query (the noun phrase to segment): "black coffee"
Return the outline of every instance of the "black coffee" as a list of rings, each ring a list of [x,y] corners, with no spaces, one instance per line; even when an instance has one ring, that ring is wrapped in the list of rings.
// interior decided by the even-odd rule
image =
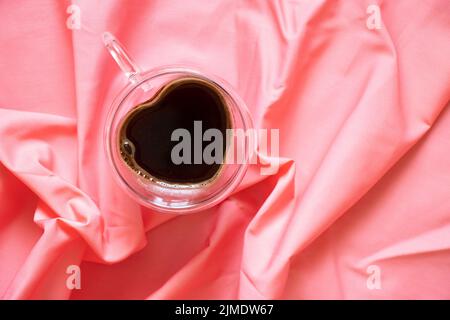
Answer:
[[[197,183],[207,181],[213,178],[220,168],[221,164],[217,163],[208,164],[203,161],[194,164],[194,158],[196,150],[198,155],[198,148],[194,150],[194,137],[199,138],[194,131],[194,121],[201,121],[202,134],[207,130],[213,128],[221,132],[223,139],[222,158],[226,149],[226,129],[230,127],[229,113],[223,95],[216,86],[204,80],[195,78],[185,78],[170,83],[161,89],[155,97],[139,105],[126,117],[121,128],[120,141],[121,154],[126,163],[140,175],[146,178],[154,178],[171,183]],[[191,139],[190,149],[192,159],[191,163],[175,164],[172,158],[172,149],[180,142],[171,140],[172,133],[179,128],[185,129],[189,132]],[[200,137],[201,150],[203,151],[209,141],[205,141]]]

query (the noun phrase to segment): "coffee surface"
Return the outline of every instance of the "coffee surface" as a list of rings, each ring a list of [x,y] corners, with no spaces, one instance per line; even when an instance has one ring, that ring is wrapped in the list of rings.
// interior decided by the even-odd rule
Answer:
[[[151,176],[169,183],[197,183],[207,181],[214,177],[220,168],[221,164],[207,164],[203,161],[199,164],[194,164],[194,137],[202,147],[202,151],[211,141],[203,141],[202,137],[196,136],[194,130],[194,121],[201,121],[202,133],[211,128],[218,129],[222,134],[223,140],[222,157],[225,152],[226,130],[229,126],[228,109],[218,88],[203,80],[193,78],[181,79],[168,84],[152,99],[136,107],[128,116],[123,124],[121,132],[121,152],[130,167],[145,177]],[[180,128],[186,129],[190,133],[191,141],[191,163],[175,164],[171,156],[172,150],[180,141],[171,141],[172,132]],[[142,169],[147,172],[143,174]]]

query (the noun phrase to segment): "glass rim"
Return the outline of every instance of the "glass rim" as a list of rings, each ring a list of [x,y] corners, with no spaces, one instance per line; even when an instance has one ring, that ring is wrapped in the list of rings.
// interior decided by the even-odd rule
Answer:
[[[252,143],[246,139],[244,150],[245,154],[243,163],[237,164],[238,167],[220,188],[201,200],[190,203],[179,203],[173,202],[169,205],[162,205],[162,203],[156,203],[134,188],[121,173],[114,158],[111,134],[111,128],[121,107],[125,101],[132,93],[146,82],[160,76],[175,74],[190,75],[199,77],[213,83],[219,87],[223,92],[233,103],[245,131],[253,127],[252,120],[248,110],[244,102],[231,86],[224,80],[218,77],[190,67],[177,64],[158,67],[139,74],[139,81],[133,82],[128,82],[113,100],[110,105],[104,128],[104,139],[105,149],[110,167],[113,171],[114,179],[119,182],[131,197],[137,200],[140,204],[160,212],[184,214],[202,210],[209,208],[224,200],[228,195],[234,191],[237,186],[242,180],[247,170],[252,153],[251,147]],[[162,188],[170,189],[169,185]],[[255,139],[252,135],[249,139]]]

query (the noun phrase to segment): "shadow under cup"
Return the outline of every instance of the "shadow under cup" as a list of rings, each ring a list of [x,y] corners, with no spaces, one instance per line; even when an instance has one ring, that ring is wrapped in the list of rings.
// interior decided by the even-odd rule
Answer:
[[[115,99],[110,110],[105,127],[106,152],[113,170],[113,175],[131,196],[145,206],[164,212],[179,213],[188,213],[206,209],[225,199],[237,186],[241,181],[245,173],[250,157],[254,138],[251,132],[251,119],[244,103],[229,85],[225,81],[194,70],[180,67],[167,67],[139,74],[139,81],[129,83]],[[215,171],[213,175],[204,180],[186,182],[172,181],[153,175],[139,166],[130,155],[131,149],[126,146],[127,140],[124,133],[135,113],[143,108],[143,104],[156,100],[166,90],[175,84],[185,81],[192,81],[201,83],[215,91],[222,101],[226,115],[226,127],[231,130],[223,139],[224,146],[223,161]],[[150,147],[154,149],[158,147],[158,142],[153,142]],[[151,154],[151,149],[146,152]]]

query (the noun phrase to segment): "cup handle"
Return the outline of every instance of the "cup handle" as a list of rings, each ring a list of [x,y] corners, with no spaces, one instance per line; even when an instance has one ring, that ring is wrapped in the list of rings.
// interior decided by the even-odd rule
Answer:
[[[135,83],[139,82],[139,78],[140,70],[132,60],[124,48],[116,38],[109,32],[103,32],[103,41],[106,48],[109,52],[120,68],[129,80],[131,83]]]

